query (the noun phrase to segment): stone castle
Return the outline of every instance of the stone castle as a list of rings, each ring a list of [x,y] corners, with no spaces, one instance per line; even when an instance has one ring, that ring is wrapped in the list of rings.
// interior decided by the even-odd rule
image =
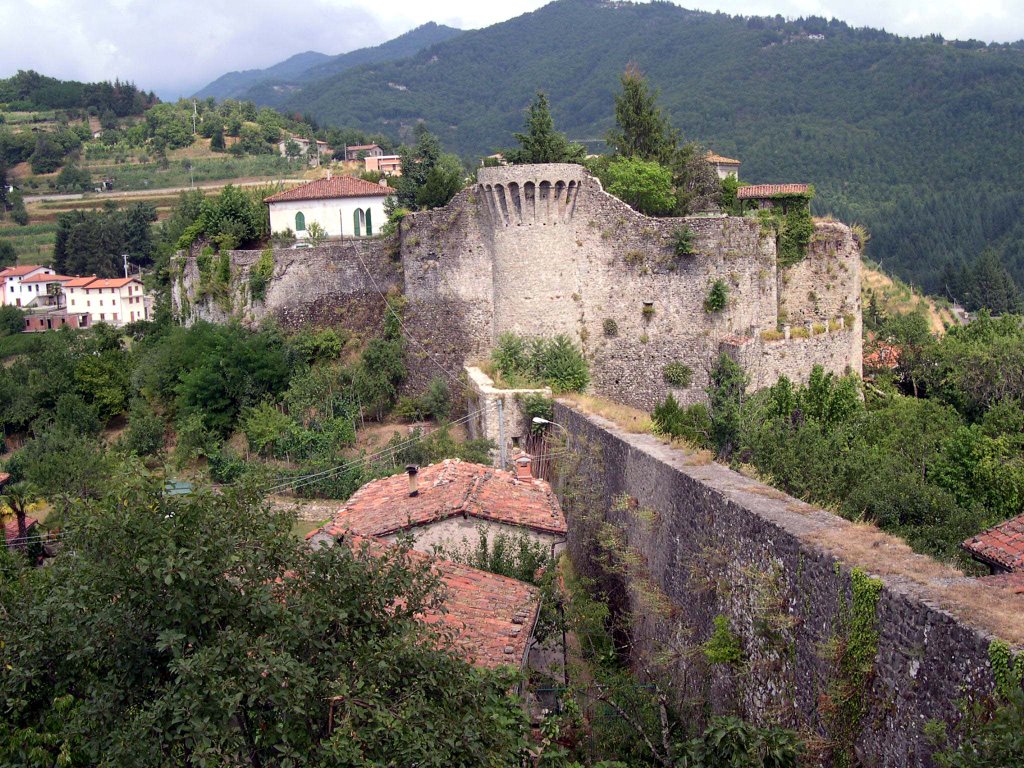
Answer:
[[[379,322],[383,294],[397,289],[406,298],[405,323],[416,343],[407,345],[413,390],[438,373],[437,362],[451,372],[488,353],[503,332],[542,337],[564,333],[582,346],[591,364],[592,387],[596,393],[640,408],[650,408],[672,391],[682,403],[701,400],[714,359],[724,350],[744,365],[754,389],[767,386],[783,374],[801,381],[817,363],[836,373],[861,372],[860,248],[849,228],[836,222],[817,222],[806,258],[791,267],[778,267],[774,233],[764,231],[756,218],[719,215],[658,219],[643,216],[603,190],[599,181],[579,165],[547,164],[479,169],[477,184],[459,193],[446,207],[408,215],[402,222],[398,245],[382,239],[349,241],[312,249],[274,251],[274,272],[263,302],[248,301],[246,274],[260,254],[244,251],[232,252],[233,313],[253,323],[272,313],[286,326],[335,322],[358,329]],[[195,299],[200,274],[194,258],[185,258],[174,287],[175,309],[186,318],[226,319],[225,305]],[[693,372],[687,387],[671,389],[662,372],[669,363],[682,363]],[[708,293],[718,280],[727,288],[726,306],[717,312],[704,309]],[[691,232],[691,254],[677,256],[673,242],[683,229]]]

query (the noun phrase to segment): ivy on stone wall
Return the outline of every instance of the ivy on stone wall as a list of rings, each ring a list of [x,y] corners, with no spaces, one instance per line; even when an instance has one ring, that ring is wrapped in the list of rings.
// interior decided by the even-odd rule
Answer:
[[[253,302],[265,300],[267,287],[272,276],[274,265],[273,253],[272,249],[268,248],[263,250],[257,260],[250,269],[249,276],[249,293]]]
[[[850,574],[852,599],[848,605],[842,595],[837,619],[840,629],[827,644],[834,663],[833,676],[822,698],[820,707],[830,738],[833,765],[837,768],[852,768],[857,764],[854,747],[862,728],[862,721],[869,708],[869,694],[879,639],[877,609],[883,583],[879,579],[869,576],[857,567]],[[836,567],[837,576],[842,572],[837,562]]]

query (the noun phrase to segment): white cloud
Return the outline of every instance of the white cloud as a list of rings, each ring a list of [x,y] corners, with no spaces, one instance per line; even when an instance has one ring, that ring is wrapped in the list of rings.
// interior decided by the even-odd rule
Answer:
[[[382,42],[429,20],[466,29],[486,26],[540,7],[544,0],[510,0],[501,4],[464,0],[389,0],[305,0],[299,4],[267,0],[0,0],[0,77],[29,67],[53,76],[83,80],[123,78],[167,96],[190,93],[226,71],[268,66],[301,51],[314,50],[332,54]],[[682,0],[687,7],[741,14],[836,17],[856,26],[871,26],[910,36],[937,32],[948,38],[971,38],[1005,42],[1024,38],[1024,14],[1010,8],[1021,0],[890,0],[883,4],[873,0]]]

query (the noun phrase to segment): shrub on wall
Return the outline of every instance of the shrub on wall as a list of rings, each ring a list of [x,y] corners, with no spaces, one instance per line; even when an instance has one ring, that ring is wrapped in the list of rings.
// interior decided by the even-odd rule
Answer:
[[[693,243],[693,231],[687,226],[674,230],[671,241],[673,250],[676,257],[683,257],[695,254]]]
[[[727,306],[729,290],[727,285],[722,279],[717,279],[713,283],[705,300],[704,305],[704,310],[710,313],[721,311]]]
[[[665,365],[663,369],[663,375],[665,382],[674,387],[680,388],[684,388],[689,386],[692,380],[692,369],[688,366],[675,360]]]
[[[613,338],[618,335],[618,326],[616,321],[611,318],[606,318],[603,322],[603,332],[606,337]]]
[[[514,387],[542,383],[559,392],[582,391],[589,382],[589,368],[582,351],[565,335],[561,334],[549,339],[542,338],[528,339],[507,332],[500,337],[491,359],[508,385]]]

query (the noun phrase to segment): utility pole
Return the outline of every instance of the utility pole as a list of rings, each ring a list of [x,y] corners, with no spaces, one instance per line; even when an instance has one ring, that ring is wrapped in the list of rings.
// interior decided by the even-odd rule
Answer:
[[[128,271],[129,269],[128,258],[128,254],[122,254],[124,269],[124,274],[125,278],[129,277]]]
[[[196,101],[197,100],[193,99],[193,135],[196,135],[197,131],[197,106]]]

